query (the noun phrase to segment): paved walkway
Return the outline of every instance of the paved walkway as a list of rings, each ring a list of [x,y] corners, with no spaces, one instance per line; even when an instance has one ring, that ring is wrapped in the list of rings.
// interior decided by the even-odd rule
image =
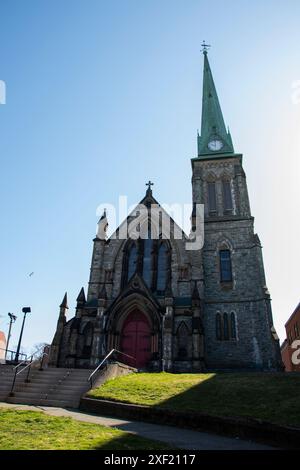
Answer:
[[[0,402],[0,407],[11,407],[17,409],[25,410],[42,411],[51,416],[58,416],[69,417],[81,421],[112,427],[150,439],[164,442],[178,449],[197,450],[267,450],[272,449],[272,447],[253,442],[216,435],[168,426],[135,421],[131,421],[115,418],[103,417],[74,410],[59,408],[9,404]]]

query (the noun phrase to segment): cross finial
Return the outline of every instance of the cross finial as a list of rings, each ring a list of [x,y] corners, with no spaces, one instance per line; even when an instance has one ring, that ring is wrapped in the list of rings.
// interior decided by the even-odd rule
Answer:
[[[205,40],[203,40],[202,47],[202,52],[205,54],[207,54],[208,51],[211,46],[207,44],[206,44]]]
[[[147,182],[146,185],[147,186],[148,186],[147,192],[151,192],[152,190],[151,191],[151,186],[152,186],[155,184],[153,183],[149,180],[148,184]]]

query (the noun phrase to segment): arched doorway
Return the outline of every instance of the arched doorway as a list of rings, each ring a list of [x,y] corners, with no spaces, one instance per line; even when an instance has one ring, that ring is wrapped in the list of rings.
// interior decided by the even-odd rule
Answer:
[[[126,358],[126,363],[132,366],[139,368],[145,367],[151,358],[151,330],[149,322],[146,316],[140,311],[137,309],[130,313],[124,323],[121,335],[121,351],[137,359],[136,361]]]

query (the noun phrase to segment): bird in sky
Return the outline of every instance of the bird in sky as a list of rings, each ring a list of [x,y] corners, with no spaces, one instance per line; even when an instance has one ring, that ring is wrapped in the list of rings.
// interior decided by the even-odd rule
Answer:
[[[35,272],[31,272],[29,275],[30,278],[34,273]]]

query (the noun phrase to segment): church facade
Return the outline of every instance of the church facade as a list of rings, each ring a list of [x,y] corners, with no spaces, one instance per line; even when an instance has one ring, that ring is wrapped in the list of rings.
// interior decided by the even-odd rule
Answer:
[[[67,295],[63,298],[50,355],[50,366],[93,368],[113,349],[120,351],[119,360],[143,370],[164,370],[172,372],[194,372],[206,370],[277,370],[281,368],[279,342],[273,324],[270,295],[266,286],[261,243],[254,231],[254,219],[251,214],[245,173],[242,164],[242,154],[235,153],[230,133],[226,129],[207,55],[204,48],[204,64],[201,135],[198,135],[198,156],[192,160],[192,185],[194,210],[190,221],[195,225],[197,205],[204,205],[204,246],[196,250],[186,249],[188,238],[170,218],[170,235],[166,236],[161,228],[151,228],[151,207],[161,207],[154,197],[150,184],[141,203],[146,209],[144,219],[140,221],[149,237],[106,237],[106,214],[100,219],[100,229],[94,241],[90,277],[87,295],[82,287],[77,300],[75,316],[67,321]],[[183,233],[181,238],[174,236],[178,231]],[[130,214],[127,223],[134,217]]]

